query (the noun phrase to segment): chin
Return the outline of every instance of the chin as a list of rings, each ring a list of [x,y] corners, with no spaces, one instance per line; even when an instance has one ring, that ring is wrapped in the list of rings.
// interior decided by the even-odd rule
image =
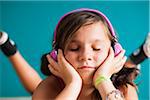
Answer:
[[[86,72],[81,74],[80,75],[83,81],[83,84],[87,85],[92,84],[93,84],[93,73],[90,73]]]
[[[83,79],[83,85],[93,85],[93,80],[91,79]]]

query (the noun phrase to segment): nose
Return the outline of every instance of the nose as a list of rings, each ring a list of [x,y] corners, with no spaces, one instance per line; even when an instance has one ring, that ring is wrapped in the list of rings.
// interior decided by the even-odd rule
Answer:
[[[89,49],[84,49],[80,52],[79,56],[79,60],[82,61],[91,61],[92,59],[92,55]]]

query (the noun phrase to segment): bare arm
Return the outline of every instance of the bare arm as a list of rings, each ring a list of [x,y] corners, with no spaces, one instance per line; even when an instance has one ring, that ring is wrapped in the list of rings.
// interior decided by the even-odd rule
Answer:
[[[80,87],[81,89],[80,85],[76,85],[77,81],[74,85],[74,83],[69,84],[65,86],[64,85],[63,83],[59,81],[59,79],[52,75],[50,76],[41,82],[40,84],[35,91],[32,97],[32,100],[62,100],[62,97],[65,100],[76,100],[78,96],[79,92]]]
[[[58,78],[52,76],[52,75],[47,78],[46,80],[42,81],[40,85],[38,87],[34,93],[32,97],[33,100],[46,100],[51,99],[62,100],[62,97],[65,100],[75,100],[77,99],[79,94],[81,90],[82,84],[82,80],[78,74],[75,70],[65,59],[61,50],[58,50],[58,62],[54,61],[49,54],[48,56],[47,54],[47,58],[50,64],[48,66],[50,70],[55,76],[60,77],[63,81],[65,85],[64,88],[61,88],[60,86],[61,82],[58,81]]]
[[[128,59],[126,63],[125,62],[125,67],[132,68],[143,62],[145,60],[149,58],[150,58],[150,33],[148,33],[147,37],[146,37],[144,42],[134,51],[130,54]]]
[[[136,64],[134,64],[130,59],[126,59],[128,60],[125,62],[125,67],[130,68],[132,68],[136,66]]]
[[[99,85],[98,86],[97,88],[102,97],[103,100],[105,100],[108,94],[113,91],[116,90],[116,89],[112,83],[110,79],[108,80],[103,82]],[[112,98],[112,100],[113,100],[113,99]]]
[[[102,83],[98,86],[98,91],[99,89],[100,94],[102,94],[102,97],[107,97],[106,96],[106,94],[108,94],[112,91],[117,89],[113,86],[113,85],[111,81],[112,80],[108,80]],[[126,92],[124,91],[119,90],[122,92],[125,92],[124,99],[127,100],[138,100],[138,96],[136,90],[136,88],[128,84],[127,87],[128,87]],[[106,98],[104,98],[102,98],[104,99]],[[111,99],[113,100],[113,98]]]
[[[32,93],[41,81],[42,80],[40,76],[38,74],[27,62],[18,51],[14,54],[14,55],[9,57],[9,59],[16,71],[20,79],[24,86],[27,90],[28,91]]]
[[[37,72],[32,68],[22,56],[17,49],[17,48],[15,44],[11,39],[10,41],[8,34],[5,32],[0,32],[0,48],[6,57],[8,57],[13,66],[17,73],[20,79],[24,86],[28,91],[32,93],[40,82],[41,82],[41,79]]]
[[[66,85],[64,89],[63,88],[63,92],[62,90],[61,92],[56,98],[56,100],[62,100],[60,99],[65,98],[65,100],[76,100],[79,94],[81,89],[81,84],[80,86],[81,82],[79,85],[79,83],[75,81],[76,82],[71,82],[70,84]]]
[[[47,58],[50,64],[48,66],[51,72],[55,75],[59,77],[63,80],[65,84],[65,88],[58,94],[60,95],[57,95],[56,100],[61,100],[63,98],[66,100],[71,100],[69,99],[74,100],[74,99],[76,100],[80,92],[82,84],[82,80],[80,76],[72,66],[72,65],[69,64],[66,60],[63,54],[62,50],[59,49],[58,52],[58,57],[57,55],[58,62],[57,62],[52,59],[50,55],[47,55]]]
[[[93,81],[95,86],[101,95],[103,100],[107,99],[110,100],[124,100],[124,98],[121,92],[115,88],[110,78],[111,78],[112,74],[118,72],[123,66],[126,60],[126,57],[124,55],[125,51],[123,50],[115,57],[114,58],[114,53],[112,48],[110,48],[110,52],[109,52],[108,56],[103,64],[99,67],[94,76]]]

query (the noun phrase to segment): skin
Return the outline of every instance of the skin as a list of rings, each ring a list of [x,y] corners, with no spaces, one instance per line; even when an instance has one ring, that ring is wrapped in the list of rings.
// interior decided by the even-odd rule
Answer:
[[[35,89],[36,91],[35,95],[37,92],[37,90],[41,89],[43,91],[39,94],[44,94],[44,93],[49,95],[48,92],[50,91],[44,91],[51,87],[47,86],[50,84],[56,84],[56,88],[54,89],[48,89],[56,92],[54,93],[50,93],[52,94],[54,98],[59,94],[59,92],[63,90],[63,88],[58,88],[58,84],[60,84],[55,77],[51,76],[44,80],[41,79],[41,78],[38,74],[33,68],[32,70],[32,66],[29,65],[18,51],[16,54],[12,55],[9,59],[13,65],[16,71],[17,72],[20,79],[27,90],[31,93],[33,93]],[[86,88],[88,87],[93,88],[93,85],[88,85],[92,83],[92,81],[90,80],[88,80],[88,75],[90,78],[92,74],[94,77],[94,72],[88,73],[87,71],[83,72],[86,73],[86,74],[82,76],[81,69],[80,70],[80,74],[78,71],[80,78],[81,76],[82,84],[84,84],[82,87],[81,92],[79,97],[85,97],[81,95],[87,95],[92,93],[93,89],[89,89],[89,91],[87,92],[82,92],[83,90],[87,90]],[[131,93],[133,98],[136,93],[135,90],[132,86],[131,86],[129,85],[129,90],[128,95],[125,96],[129,98]],[[101,61],[102,63],[98,66],[101,66],[103,62],[104,63],[99,55],[98,53],[95,57],[95,59],[97,62],[98,65]],[[129,59],[125,64],[127,68],[128,67],[131,68],[135,66]],[[72,66],[70,67],[74,67],[70,60],[69,59],[71,58],[66,58],[66,55],[62,55],[60,56],[65,56],[65,59],[63,60],[67,60],[67,64],[68,63]],[[0,38],[1,36],[2,35],[0,31]],[[76,72],[78,70],[74,68]],[[52,71],[51,65],[50,68]],[[39,86],[39,84],[42,81],[42,82]],[[96,77],[97,75],[95,73],[95,75]],[[105,61],[108,59],[103,60]],[[122,89],[119,90],[123,91]],[[108,53],[107,57],[109,55]],[[99,71],[97,69],[95,70]],[[101,71],[101,72],[105,73],[102,71]],[[102,67],[101,70],[103,69]],[[110,51],[109,49],[108,51]],[[22,70],[23,69],[25,70]],[[98,72],[97,73],[99,74]],[[87,73],[87,76],[86,75]],[[110,75],[109,76],[110,78]],[[55,85],[54,86],[55,88]]]
[[[81,100],[85,99],[88,100],[92,98],[92,92],[94,91],[95,87],[93,83],[94,83],[96,78],[100,75],[104,75],[108,80],[103,82],[96,87],[104,100],[104,97],[105,99],[107,94],[115,89],[110,79],[111,75],[114,73],[118,72],[123,66],[126,60],[126,58],[124,55],[125,51],[123,49],[121,52],[118,56],[114,57],[114,53],[113,50],[110,45],[110,41],[104,29],[104,25],[100,22],[98,22],[90,25],[83,26],[76,32],[74,37],[72,39],[68,44],[63,52],[59,48],[58,53],[58,62],[56,62],[49,56],[51,55],[47,55],[48,60],[50,64],[48,66],[51,72],[56,76],[62,79],[65,83],[63,88],[57,88],[59,87],[61,83],[56,80],[59,80],[54,77],[55,76],[50,76],[39,85],[33,95],[33,100],[48,99],[54,98],[57,100],[61,99],[70,100],[70,99],[74,100],[76,99]],[[126,95],[130,100],[132,96],[133,97],[137,98],[137,95]],[[130,90],[134,93],[137,92],[134,90]],[[90,66],[88,67],[82,67],[84,66]]]
[[[64,55],[66,59],[74,68],[79,74],[81,76],[83,80],[83,84],[91,85],[92,83],[92,79],[93,75],[94,74],[96,70],[99,66],[106,58],[107,57],[110,46],[110,41],[107,35],[107,33],[106,35],[104,30],[103,32],[104,26],[100,24],[103,24],[101,23],[95,23],[95,24],[84,26],[79,29],[75,34],[75,35],[72,40],[69,44],[65,49]],[[88,66],[92,68],[82,68],[82,66]],[[91,80],[89,80],[90,78]],[[102,27],[99,27],[100,26]],[[100,33],[102,34],[99,34]],[[70,56],[71,55],[73,56]]]
[[[18,50],[14,55],[9,57],[9,59],[20,79],[20,80],[27,91],[32,94],[36,88],[42,80],[42,79],[36,71],[37,70],[34,70],[32,66],[28,63],[20,53]]]

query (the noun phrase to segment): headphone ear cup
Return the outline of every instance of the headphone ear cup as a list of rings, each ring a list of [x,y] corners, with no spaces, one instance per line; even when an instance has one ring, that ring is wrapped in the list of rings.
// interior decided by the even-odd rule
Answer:
[[[52,58],[56,61],[57,61],[57,51],[55,49],[51,51],[50,54]]]
[[[114,49],[114,53],[116,57],[120,52],[121,52],[122,48],[121,44],[117,42],[113,44],[115,45],[113,47]]]

